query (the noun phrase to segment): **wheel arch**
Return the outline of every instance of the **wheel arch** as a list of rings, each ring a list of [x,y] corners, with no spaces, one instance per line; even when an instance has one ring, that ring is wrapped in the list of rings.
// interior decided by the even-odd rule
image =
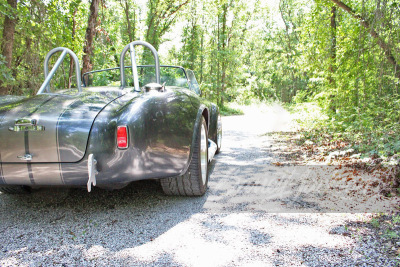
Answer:
[[[193,154],[192,148],[194,147],[194,143],[196,139],[198,133],[197,129],[201,123],[202,116],[205,119],[207,127],[207,132],[209,129],[210,113],[208,107],[204,105],[200,105],[200,106],[197,113],[196,119],[193,130],[193,134],[192,139],[190,153],[190,160],[192,157],[192,152]]]
[[[186,165],[186,167],[182,170],[181,175],[185,173],[189,167],[193,156],[193,150],[198,133],[197,129],[200,127],[201,121],[203,117],[206,121],[207,129],[208,132],[210,117],[209,111],[206,105],[201,105],[198,110],[195,123],[194,123],[192,139],[190,147],[189,161],[188,162]]]
[[[209,127],[209,125],[210,117],[208,108],[204,107],[203,112],[202,110],[202,115],[205,119],[207,127],[208,129]]]

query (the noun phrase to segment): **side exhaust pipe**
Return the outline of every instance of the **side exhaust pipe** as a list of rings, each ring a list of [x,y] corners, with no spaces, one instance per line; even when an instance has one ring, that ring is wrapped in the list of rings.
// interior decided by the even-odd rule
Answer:
[[[213,158],[214,157],[217,150],[218,149],[216,143],[209,139],[208,140],[208,162],[211,162]]]

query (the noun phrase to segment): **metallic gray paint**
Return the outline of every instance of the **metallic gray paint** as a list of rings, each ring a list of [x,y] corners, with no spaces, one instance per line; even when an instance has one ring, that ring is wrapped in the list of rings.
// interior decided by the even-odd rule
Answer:
[[[125,47],[121,55],[121,87],[119,91],[109,87],[100,87],[81,90],[79,68],[76,56],[78,92],[74,96],[75,90],[66,90],[58,94],[42,94],[48,86],[51,77],[67,53],[73,52],[64,48],[53,49],[46,57],[45,68],[46,80],[35,97],[22,99],[0,98],[0,183],[19,185],[59,185],[82,186],[87,184],[88,176],[88,163],[96,163],[96,179],[93,185],[123,185],[135,180],[160,178],[181,175],[187,171],[193,152],[194,143],[198,133],[199,124],[205,119],[210,136],[216,136],[218,110],[215,106],[199,97],[199,91],[173,87],[145,92],[141,91],[139,87],[134,49],[134,45],[144,45],[152,51],[155,59],[156,79],[160,84],[160,69],[157,51],[148,43],[136,41]],[[129,48],[131,53],[136,93],[130,88],[125,88],[124,57]],[[128,126],[129,147],[123,150],[117,148],[116,131],[118,126]],[[57,51],[63,52],[49,75],[47,66],[49,59]],[[202,150],[207,151],[207,137],[202,137]],[[207,156],[203,156],[203,170],[207,163]],[[207,130],[201,129],[204,135]],[[39,124],[41,128],[34,128]]]
[[[28,99],[19,99],[0,107],[0,140],[8,140],[0,143],[0,183],[24,185],[57,185],[80,186],[86,185],[88,177],[87,156],[92,153],[97,161],[98,174],[96,175],[97,185],[101,186],[126,184],[135,180],[163,178],[182,174],[188,169],[197,127],[204,114],[208,123],[210,137],[216,134],[216,126],[218,115],[217,108],[188,89],[178,89],[166,88],[165,92],[129,92],[128,88],[124,91],[113,88],[100,88],[86,89],[79,95],[44,94]],[[29,150],[33,155],[32,163],[22,163],[16,157],[25,153],[24,132],[18,134],[7,129],[18,118],[28,115],[47,128],[44,132],[29,132]],[[116,129],[118,125],[127,125],[129,129],[129,148],[125,150],[118,149],[116,143]]]
[[[120,91],[111,92],[107,91],[101,93],[88,90],[81,94],[73,96],[65,95],[48,95],[43,98],[43,94],[31,98],[32,101],[25,101],[16,106],[12,105],[1,106],[0,113],[4,113],[3,117],[3,121],[0,126],[0,139],[8,141],[0,144],[1,157],[3,163],[20,163],[19,157],[26,153],[26,145],[24,139],[27,132],[14,132],[6,129],[14,127],[14,122],[19,119],[24,118],[35,119],[37,123],[44,127],[45,131],[30,131],[28,135],[29,151],[32,156],[31,163],[44,162],[76,162],[82,159],[85,153],[89,133],[94,119],[97,115],[107,104],[115,99],[120,93]]]
[[[2,169],[4,184],[28,185],[32,185],[30,180],[27,165],[22,163],[20,164],[2,164]]]

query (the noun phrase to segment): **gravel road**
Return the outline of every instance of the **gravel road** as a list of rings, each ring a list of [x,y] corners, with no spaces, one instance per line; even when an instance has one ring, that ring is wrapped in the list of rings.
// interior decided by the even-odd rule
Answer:
[[[210,167],[209,190],[205,196],[198,198],[172,197],[164,196],[158,183],[152,181],[136,182],[121,190],[107,191],[96,188],[90,193],[77,189],[41,189],[29,195],[15,196],[0,194],[0,266],[213,266],[372,266],[398,266],[400,258],[388,258],[365,232],[358,232],[353,225],[364,221],[371,217],[371,212],[391,211],[398,204],[397,199],[374,198],[360,201],[361,193],[351,192],[322,180],[331,174],[321,166],[302,167],[290,166],[278,166],[276,154],[272,153],[274,145],[265,133],[273,131],[288,131],[291,124],[291,117],[280,105],[267,108],[246,110],[246,116],[223,117],[224,136],[222,153],[215,158]]]

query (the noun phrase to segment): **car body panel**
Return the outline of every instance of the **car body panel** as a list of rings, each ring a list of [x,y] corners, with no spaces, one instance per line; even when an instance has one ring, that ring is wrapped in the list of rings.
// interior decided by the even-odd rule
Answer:
[[[19,153],[24,153],[26,132],[12,132],[7,129],[14,118],[28,113],[21,106],[27,105],[36,112],[41,109],[37,106],[45,106],[44,102],[67,106],[61,113],[50,108],[38,116],[38,124],[45,123],[45,115],[50,117],[54,112],[53,123],[57,122],[58,115],[58,132],[50,129],[55,129],[50,125],[45,125],[49,134],[38,137],[43,132],[28,132],[29,142],[29,148],[37,148],[38,153],[35,161],[24,162],[18,159],[13,162],[8,158],[13,156],[17,159],[17,153],[11,154],[7,149],[7,144],[2,142],[1,149],[1,162],[0,183],[7,184],[30,185],[58,185],[81,186],[86,184],[88,177],[87,156],[93,154],[97,162],[97,185],[106,187],[123,185],[135,180],[156,179],[180,175],[187,171],[190,161],[196,133],[195,129],[201,121],[201,116],[205,116],[209,126],[210,136],[215,135],[217,109],[215,105],[198,97],[192,90],[172,87],[166,88],[164,92],[153,91],[147,92],[131,92],[129,89],[119,93],[111,92],[113,88],[103,87],[82,92],[86,99],[97,100],[96,105],[79,100],[75,97],[50,94],[31,99],[32,103],[26,100],[2,110],[12,111],[13,116],[1,125],[2,135],[19,146]],[[116,143],[116,128],[120,125],[128,125],[129,145],[128,149],[118,149]],[[61,135],[81,138],[76,144],[86,142],[84,151],[77,146],[71,149],[71,144],[64,140]],[[58,149],[59,155],[53,152],[54,139],[58,139],[61,145]],[[79,112],[70,111],[74,103],[79,103]],[[88,112],[88,116],[82,116],[81,112]],[[46,154],[39,158],[41,151]],[[33,139],[37,146],[31,145]],[[74,151],[69,154],[62,151]],[[64,101],[56,100],[63,97]],[[2,158],[6,155],[7,161]],[[76,125],[83,121],[82,125]]]
[[[51,186],[56,185],[85,186],[91,191],[91,185],[113,188],[120,188],[132,181],[148,179],[158,179],[182,175],[186,173],[190,165],[200,124],[205,119],[210,140],[216,140],[219,111],[217,106],[199,96],[201,92],[193,72],[176,66],[163,66],[168,68],[161,78],[157,52],[150,44],[138,40],[125,47],[121,55],[121,64],[120,69],[121,87],[114,87],[115,81],[100,79],[104,86],[81,87],[79,64],[76,56],[71,50],[64,48],[54,48],[45,58],[45,79],[36,96],[28,97],[0,96],[0,185]],[[141,71],[143,75],[138,77],[136,62],[132,60],[132,67],[126,67],[122,64],[126,52],[135,45],[143,45],[151,49],[155,58],[156,84],[152,83],[152,75]],[[73,56],[76,66],[78,89],[68,89],[51,93],[50,84],[51,79],[67,53]],[[128,146],[123,148],[117,146],[117,130],[119,126],[126,127]],[[51,55],[61,50],[62,54],[51,71],[47,71]],[[126,79],[125,68],[132,68],[133,79]],[[92,76],[87,76],[87,82],[96,81]],[[135,88],[129,87],[125,84],[131,84],[134,80]],[[98,73],[106,70],[91,72]]]
[[[120,90],[107,90],[100,92],[93,90],[88,90],[78,95],[52,94],[43,94],[4,105],[0,106],[0,139],[8,142],[0,142],[0,148],[1,158],[3,163],[21,163],[20,157],[26,154],[31,154],[33,158],[29,161],[33,163],[40,162],[76,162],[82,159],[85,153],[89,133],[95,117],[103,108],[121,94]],[[35,119],[39,125],[45,129],[41,131],[11,131],[8,129],[13,127],[16,120],[22,118]]]

